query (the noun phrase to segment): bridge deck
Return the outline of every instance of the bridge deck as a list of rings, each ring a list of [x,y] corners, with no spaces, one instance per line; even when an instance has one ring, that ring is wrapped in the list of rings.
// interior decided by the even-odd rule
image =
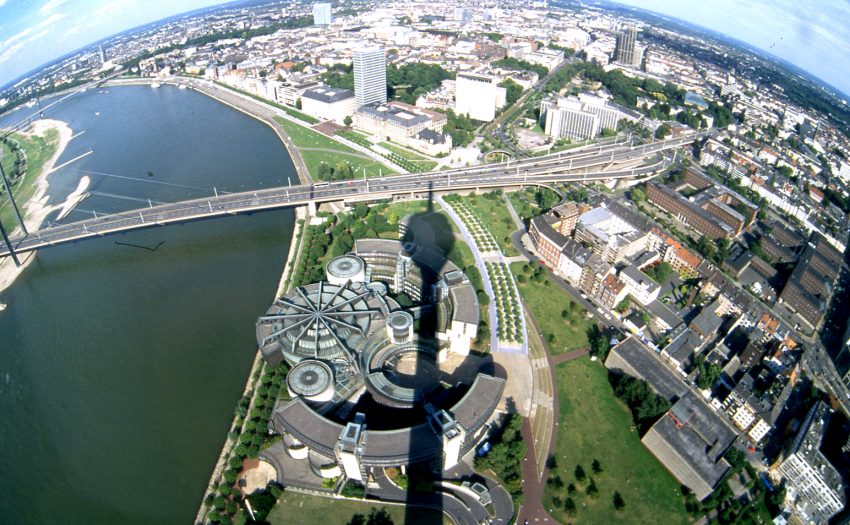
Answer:
[[[360,180],[281,187],[235,193],[154,206],[46,228],[12,241],[16,253],[22,253],[78,240],[138,229],[205,218],[326,202],[382,198],[403,194],[420,194],[433,191],[445,191],[577,181],[607,180],[639,177],[651,174],[667,166],[665,158],[659,158],[647,165],[619,168],[612,166],[634,163],[667,150],[680,147],[696,140],[700,135],[660,141],[641,146],[618,145],[607,149],[570,156],[556,154],[520,161],[455,170]],[[0,251],[0,257],[10,255],[5,245]]]

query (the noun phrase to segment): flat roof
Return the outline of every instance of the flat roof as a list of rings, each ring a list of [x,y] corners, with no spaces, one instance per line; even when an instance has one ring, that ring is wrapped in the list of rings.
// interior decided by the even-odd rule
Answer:
[[[677,400],[689,390],[678,374],[669,368],[655,352],[641,343],[635,336],[630,336],[610,350],[605,362],[606,369],[621,371],[629,375],[646,381],[660,395],[668,400]]]
[[[350,90],[323,86],[318,87],[305,90],[302,94],[302,98],[306,98],[328,103],[333,103],[352,98],[354,97],[354,92]]]

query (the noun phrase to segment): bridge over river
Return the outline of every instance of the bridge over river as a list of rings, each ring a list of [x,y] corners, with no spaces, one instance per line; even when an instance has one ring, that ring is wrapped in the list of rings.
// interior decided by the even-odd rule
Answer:
[[[684,137],[673,138],[641,145],[622,143],[571,153],[565,152],[534,158],[446,171],[279,187],[235,193],[219,194],[210,197],[157,205],[44,228],[13,240],[0,250],[0,257],[27,252],[74,241],[137,229],[183,222],[199,219],[265,210],[338,201],[364,201],[409,194],[414,197],[428,192],[531,185],[544,185],[567,182],[604,181],[649,176],[669,166],[670,162],[663,152],[690,144],[705,134],[696,134]]]

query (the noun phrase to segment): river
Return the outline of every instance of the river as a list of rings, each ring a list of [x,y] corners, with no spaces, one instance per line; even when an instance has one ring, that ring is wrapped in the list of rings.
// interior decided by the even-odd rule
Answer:
[[[46,249],[0,297],[8,306],[0,318],[0,523],[191,523],[227,432],[235,403],[242,393],[255,351],[254,323],[273,298],[291,238],[294,216],[290,209],[155,228]],[[80,93],[44,116],[67,122],[76,135],[57,163],[61,164],[91,150],[91,154],[54,173],[49,177],[51,203],[62,201],[84,173],[91,177],[94,194],[82,202],[69,221],[96,212],[117,212],[141,206],[146,200],[169,201],[219,192],[265,187],[297,181],[292,164],[275,133],[265,125],[191,90],[137,86]],[[0,127],[15,122],[23,113],[19,111],[0,119]]]

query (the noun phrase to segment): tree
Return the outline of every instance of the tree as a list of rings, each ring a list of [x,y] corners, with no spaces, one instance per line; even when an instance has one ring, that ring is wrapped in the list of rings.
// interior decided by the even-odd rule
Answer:
[[[586,480],[586,474],[583,468],[579,463],[575,468],[574,473],[574,475],[577,481],[582,482]]]
[[[591,477],[588,485],[586,489],[586,493],[589,497],[594,498],[599,495],[599,490],[596,485],[595,480]]]
[[[612,500],[614,508],[618,511],[622,511],[625,507],[625,502],[619,492],[615,491]]]
[[[567,491],[570,496],[572,496],[576,495],[577,491],[577,490],[576,486],[572,483],[570,483],[567,488]]]
[[[599,474],[603,472],[603,470],[601,464],[598,459],[594,459],[592,463],[592,470],[595,474]]]
[[[296,109],[301,110],[302,108],[302,102],[301,98],[298,98],[295,103],[295,105]]]
[[[344,118],[343,123],[346,126],[351,126],[351,125],[353,122],[352,116],[348,115]]]
[[[703,235],[698,241],[697,246],[697,251],[706,258],[713,259],[716,252],[716,246],[707,236]]]
[[[637,187],[629,190],[629,199],[636,203],[643,202],[646,198],[645,192],[641,188]]]
[[[500,87],[504,87],[506,90],[506,107],[510,107],[521,97],[523,90],[522,86],[521,86],[511,79],[507,79],[499,84]]]
[[[391,517],[385,508],[377,509],[373,507],[370,512],[367,522],[366,521],[367,525],[393,525],[393,521]]]
[[[569,516],[574,516],[577,510],[575,502],[572,497],[568,497],[564,502],[563,508],[566,515]]]

